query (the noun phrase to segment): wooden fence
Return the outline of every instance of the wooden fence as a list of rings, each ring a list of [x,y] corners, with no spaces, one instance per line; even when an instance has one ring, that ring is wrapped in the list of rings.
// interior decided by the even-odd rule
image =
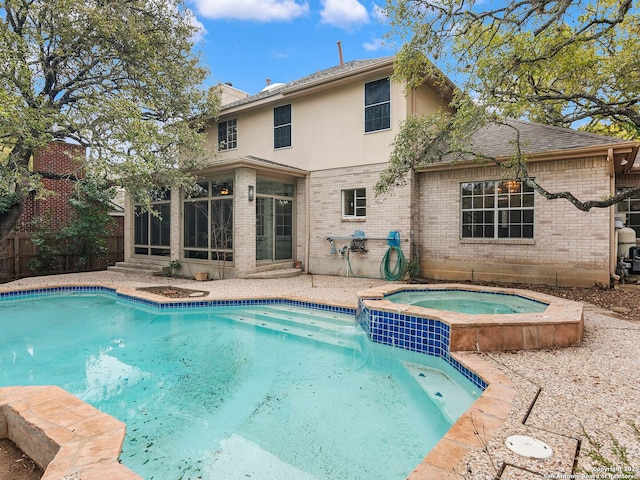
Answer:
[[[7,281],[30,276],[41,275],[45,273],[29,268],[29,260],[36,254],[36,249],[30,239],[30,234],[19,233],[10,235],[6,241],[4,252],[6,269],[4,273],[0,272],[0,280],[2,276]],[[95,271],[104,270],[109,266],[124,260],[124,239],[122,235],[111,235],[106,237],[107,247],[106,260],[93,255],[86,264],[77,268],[77,256],[67,255],[61,256],[59,270],[45,272],[49,274],[72,273],[82,271]]]

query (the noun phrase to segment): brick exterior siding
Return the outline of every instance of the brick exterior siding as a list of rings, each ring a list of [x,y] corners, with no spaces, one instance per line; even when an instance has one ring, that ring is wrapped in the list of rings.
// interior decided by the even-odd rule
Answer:
[[[366,240],[367,253],[350,253],[349,258],[353,272],[348,272],[348,266],[339,254],[331,254],[331,246],[326,237],[330,236],[347,237],[353,234],[355,230],[362,230],[367,237],[386,238],[390,231],[399,231],[402,239],[401,247],[406,258],[410,255],[409,242],[412,226],[412,216],[411,207],[412,199],[411,184],[394,190],[383,196],[375,198],[374,187],[387,164],[380,164],[312,172],[309,177],[311,202],[309,219],[311,228],[309,269],[312,273],[342,275],[354,274],[358,276],[379,277],[380,262],[388,248],[387,242],[383,240]],[[342,189],[366,188],[366,217],[362,219],[342,219]],[[350,243],[349,240],[339,240],[334,243],[337,250]]]
[[[461,239],[460,226],[460,183],[467,182],[504,179],[504,172],[495,167],[474,167],[440,172],[424,173],[420,175],[421,198],[419,247],[423,272],[430,278],[462,280],[511,281],[568,285],[593,285],[595,281],[608,284],[610,265],[610,209],[594,209],[589,212],[580,211],[566,200],[547,200],[539,194],[535,195],[534,239],[504,239],[496,240],[474,239]],[[610,192],[609,166],[605,157],[534,163],[529,164],[530,174],[550,192],[569,190],[581,199],[606,197]]]
[[[73,192],[74,181],[66,178],[56,179],[44,178],[43,182],[45,189],[52,193],[45,197],[36,199],[34,194],[30,194],[26,201],[23,213],[13,230],[19,233],[33,233],[33,224],[37,219],[50,217],[61,225],[68,222],[71,218],[72,212],[68,201]],[[81,178],[83,173],[81,168],[86,154],[86,147],[60,142],[51,142],[46,148],[36,153],[33,158],[33,172],[44,172],[56,175],[71,175]]]

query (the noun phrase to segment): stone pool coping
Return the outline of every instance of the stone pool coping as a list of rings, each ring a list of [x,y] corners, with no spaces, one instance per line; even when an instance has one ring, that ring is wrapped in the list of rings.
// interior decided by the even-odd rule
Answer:
[[[360,301],[365,307],[374,311],[398,313],[417,318],[439,320],[450,326],[450,351],[474,351],[479,352],[555,348],[560,348],[580,345],[583,337],[584,325],[583,304],[537,292],[520,289],[453,284],[440,284],[384,285],[357,292]],[[390,294],[405,291],[443,290],[444,289],[483,292],[520,296],[538,301],[548,305],[545,311],[538,313],[504,314],[500,315],[488,314],[473,315],[395,303],[384,298]]]
[[[58,480],[68,478],[90,480],[96,480],[108,478],[112,480],[143,480],[140,476],[130,470],[118,461],[125,435],[126,428],[124,423],[102,412],[59,387],[53,386],[30,386],[26,387],[0,387],[0,438],[8,438],[45,471],[40,480]]]
[[[10,439],[46,471],[43,480],[59,479],[79,473],[84,480],[108,478],[116,480],[140,480],[139,476],[117,462],[124,439],[125,424],[99,411],[59,387],[43,387],[0,387],[0,435]],[[452,352],[451,356],[482,378],[489,385],[477,400],[454,424],[439,442],[409,476],[408,480],[444,480],[461,478],[454,471],[464,456],[472,450],[482,448],[482,444],[477,433],[479,428],[486,437],[492,436],[508,417],[516,394],[515,384],[490,363],[466,352]],[[118,294],[135,297],[159,304],[194,303],[208,300],[204,298],[173,299],[128,287],[120,287],[108,284],[76,285],[65,284],[60,286],[50,285],[38,288],[0,288],[0,292],[21,291],[37,292],[44,290],[92,287],[110,289]],[[276,299],[305,302],[355,310],[351,305],[322,302],[298,296],[283,296]],[[274,300],[274,297],[250,296],[252,300],[257,299]],[[243,297],[230,297],[215,300],[241,300]],[[407,289],[408,285],[396,285],[395,290]],[[84,417],[76,418],[78,412],[83,412]],[[464,289],[472,289],[464,284]]]

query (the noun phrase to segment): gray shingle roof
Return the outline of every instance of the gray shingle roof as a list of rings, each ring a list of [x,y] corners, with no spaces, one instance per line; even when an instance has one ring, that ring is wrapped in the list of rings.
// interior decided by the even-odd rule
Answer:
[[[297,88],[323,81],[327,81],[335,77],[339,77],[350,72],[356,72],[359,70],[379,64],[383,64],[392,60],[394,56],[387,56],[378,58],[362,60],[355,60],[308,75],[300,79],[264,90],[256,94],[224,106],[221,113],[226,109],[236,107],[282,93],[286,94],[288,90],[297,89]]]
[[[620,143],[625,143],[625,140],[566,128],[534,123],[513,119],[508,119],[509,126],[492,124],[481,129],[473,135],[472,141],[474,148],[487,155],[495,157],[510,156],[514,154],[514,144],[518,131],[520,135],[520,143],[522,151],[527,154],[533,154],[551,151],[557,151]]]

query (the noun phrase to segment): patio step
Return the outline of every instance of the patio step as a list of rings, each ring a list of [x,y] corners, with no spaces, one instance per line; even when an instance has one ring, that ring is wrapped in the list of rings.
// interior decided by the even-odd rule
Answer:
[[[289,278],[301,275],[302,271],[300,268],[281,268],[277,269],[248,274],[245,278],[254,279],[264,279],[285,278]]]
[[[163,266],[154,264],[143,263],[139,262],[116,262],[116,264],[107,268],[108,271],[123,273],[129,273],[141,275],[147,275],[151,276],[156,275],[161,275],[163,270]]]

